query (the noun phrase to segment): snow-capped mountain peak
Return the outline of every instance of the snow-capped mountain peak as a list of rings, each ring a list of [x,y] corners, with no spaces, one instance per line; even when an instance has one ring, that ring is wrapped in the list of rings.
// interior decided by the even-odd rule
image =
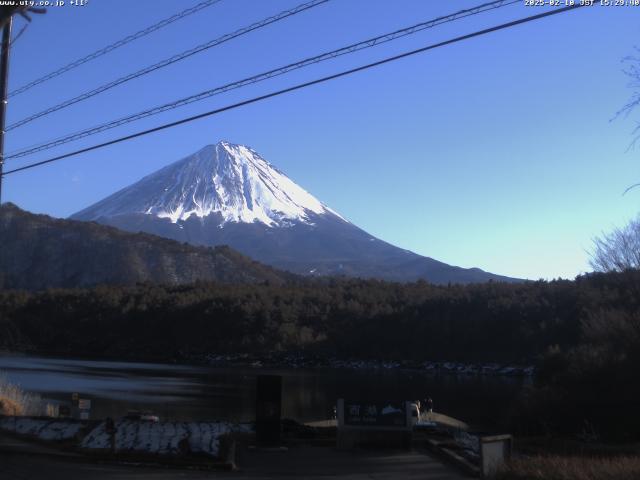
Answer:
[[[336,275],[404,281],[423,279],[438,283],[462,283],[493,280],[508,281],[512,280],[475,269],[455,267],[386,243],[339,216],[250,148],[224,141],[203,148],[197,152],[159,170],[72,216],[76,220],[94,221],[132,232],[144,232],[190,244],[211,246],[227,245],[256,260],[292,272],[305,275]]]
[[[298,185],[249,147],[222,141],[214,145],[209,145],[194,154],[167,166],[78,213],[74,216],[95,220],[99,218],[132,213],[142,213],[169,219],[174,223],[192,216],[205,217],[216,213],[221,215],[223,224],[229,222],[240,222],[245,223],[260,222],[269,226],[284,226],[291,222],[311,223],[310,214],[324,215],[328,214],[340,216]]]

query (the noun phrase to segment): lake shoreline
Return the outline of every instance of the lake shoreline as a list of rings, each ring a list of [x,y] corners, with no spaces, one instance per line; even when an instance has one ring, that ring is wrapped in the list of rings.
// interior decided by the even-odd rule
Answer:
[[[489,362],[485,363],[476,363],[440,361],[385,360],[365,359],[347,359],[316,357],[309,357],[298,354],[258,355],[243,354],[229,355],[209,354],[200,358],[200,362],[210,366],[231,367],[236,366],[262,368],[319,368],[369,370],[392,370],[415,371],[423,373],[458,375],[477,375],[519,377],[532,377],[535,373],[535,367],[531,365],[505,364]]]
[[[356,370],[390,370],[413,371],[438,375],[493,376],[532,378],[535,374],[535,366],[527,364],[490,362],[428,361],[404,360],[346,359],[316,355],[308,355],[298,352],[281,352],[266,354],[239,353],[235,354],[221,354],[215,353],[197,354],[185,353],[177,357],[170,358],[145,355],[134,355],[116,358],[106,355],[71,355],[60,352],[49,352],[0,350],[0,356],[34,356],[70,360],[107,361],[138,363],[162,363],[170,365],[230,368],[236,367],[260,369],[277,369],[281,368],[302,369],[323,369],[321,368]]]

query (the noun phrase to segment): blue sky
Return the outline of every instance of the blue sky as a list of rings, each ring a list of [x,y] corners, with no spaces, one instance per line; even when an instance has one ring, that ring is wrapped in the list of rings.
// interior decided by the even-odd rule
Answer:
[[[249,145],[311,193],[357,225],[390,243],[448,263],[523,278],[570,278],[589,270],[587,253],[593,237],[637,215],[640,188],[622,196],[625,187],[640,180],[640,150],[628,150],[634,118],[610,120],[631,94],[621,61],[640,43],[640,7],[608,7],[581,9],[425,53],[371,70],[122,144],[6,177],[2,198],[29,210],[63,218],[169,163],[221,139]],[[481,3],[476,1],[412,0],[333,0],[324,5],[262,29],[8,133],[7,152],[144,109],[338,47]],[[223,0],[216,5],[9,100],[9,123],[132,71],[301,3],[289,0]],[[12,48],[10,90],[193,4],[197,0],[90,0],[85,7],[49,8],[47,15],[37,16]],[[6,169],[200,112],[502,22],[543,11],[523,3],[441,26],[409,37],[175,110],[21,160],[7,161]],[[25,23],[18,18],[14,32]]]

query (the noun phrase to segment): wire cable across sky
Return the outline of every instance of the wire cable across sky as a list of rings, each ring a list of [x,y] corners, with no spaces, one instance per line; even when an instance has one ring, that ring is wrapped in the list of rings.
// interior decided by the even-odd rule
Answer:
[[[102,48],[94,52],[72,62],[30,82],[16,89],[9,93],[9,97],[18,95],[38,85],[54,78],[106,54],[116,49],[143,37],[164,27],[213,5],[220,2],[222,0],[205,0],[195,5],[158,22],[150,26]]]
[[[3,176],[34,168],[109,146],[197,120],[288,93],[376,67],[437,48],[477,37],[501,30],[580,8],[586,5],[576,4],[569,6],[558,8],[541,13],[505,23],[433,44],[351,69],[279,90],[223,107],[168,123],[149,129],[84,148],[41,161],[36,162],[4,172]]]
[[[518,0],[498,0],[482,4],[476,7],[462,10],[389,33],[381,35],[356,43],[314,56],[234,82],[217,87],[171,102],[130,115],[31,147],[20,150],[4,157],[8,159],[20,158],[67,143],[71,142],[154,115],[212,97],[233,90],[285,74],[311,65],[382,44],[446,23],[452,22],[463,18],[521,2]]]
[[[34,114],[7,126],[6,131],[12,130],[45,116],[90,98],[132,80],[153,72],[207,50],[246,34],[328,2],[330,0],[312,0],[264,19],[195,47],[112,81]]]

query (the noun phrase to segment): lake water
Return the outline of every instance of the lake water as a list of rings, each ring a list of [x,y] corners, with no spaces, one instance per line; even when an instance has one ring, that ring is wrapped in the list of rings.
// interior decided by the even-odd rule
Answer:
[[[526,380],[508,377],[448,375],[436,375],[414,371],[389,370],[315,369],[301,369],[229,368],[123,362],[78,360],[17,356],[0,356],[0,374],[27,391],[37,392],[45,399],[55,402],[69,402],[73,391],[92,401],[91,418],[118,417],[133,409],[150,410],[165,420],[216,420],[247,421],[254,420],[256,376],[262,374],[283,375],[283,416],[300,421],[329,419],[337,398],[368,400],[406,400],[433,397],[435,410],[485,428],[492,428],[503,420]]]

